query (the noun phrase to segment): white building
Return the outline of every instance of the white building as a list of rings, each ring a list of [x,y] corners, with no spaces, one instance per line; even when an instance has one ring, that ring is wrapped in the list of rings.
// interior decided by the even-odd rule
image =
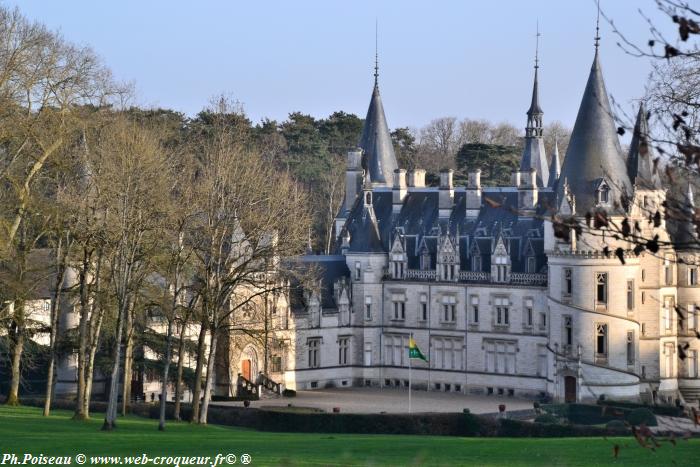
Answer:
[[[451,170],[440,173],[440,188],[425,187],[425,170],[404,171],[397,166],[376,79],[359,150],[348,153],[345,201],[336,220],[338,255],[304,257],[299,260],[320,267],[323,282],[317,290],[292,296],[290,311],[295,335],[284,357],[284,384],[299,389],[352,386],[406,387],[408,383],[408,339],[412,335],[430,363],[412,360],[413,387],[461,393],[545,396],[568,401],[592,400],[601,397],[631,399],[663,397],[696,401],[700,395],[696,303],[700,303],[697,266],[700,260],[694,228],[679,221],[650,223],[648,216],[662,206],[666,193],[652,167],[651,145],[646,144],[647,124],[644,109],[640,110],[629,155],[622,152],[603,79],[597,49],[561,172],[558,152],[548,161],[544,149],[536,67],[532,102],[528,113],[525,148],[519,170],[513,174],[511,187],[482,187],[479,172],[469,174],[467,187],[454,187]],[[676,248],[663,247],[658,251],[634,251],[635,245],[613,230],[634,228],[637,221],[645,239],[672,240]],[[589,222],[610,222],[608,229],[568,229],[564,226],[573,218],[584,226]]]

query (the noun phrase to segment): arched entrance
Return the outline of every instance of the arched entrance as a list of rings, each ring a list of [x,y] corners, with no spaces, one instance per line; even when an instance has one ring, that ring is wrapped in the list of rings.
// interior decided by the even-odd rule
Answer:
[[[258,371],[258,360],[257,353],[253,346],[250,345],[245,348],[241,354],[239,365],[240,374],[245,378],[250,381],[254,382],[257,377]]]
[[[564,399],[566,403],[573,403],[577,401],[577,397],[576,393],[577,389],[577,384],[575,376],[565,376],[564,381]]]

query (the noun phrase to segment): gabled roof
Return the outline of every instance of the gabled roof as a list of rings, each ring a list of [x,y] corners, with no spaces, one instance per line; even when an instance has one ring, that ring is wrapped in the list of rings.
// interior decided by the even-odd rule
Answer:
[[[367,113],[359,146],[364,150],[363,161],[363,167],[368,173],[373,184],[377,185],[392,186],[393,171],[398,167],[379,91],[378,85],[375,79],[375,84]]]
[[[564,179],[568,183],[569,189],[575,200],[577,214],[581,215],[596,208],[596,194],[592,185],[594,181],[604,178],[610,181],[611,189],[611,206],[622,197],[623,193],[629,195],[631,191],[631,185],[627,171],[625,158],[623,157],[599,61],[597,49],[593,62],[564,161],[557,190],[559,204],[564,201]],[[623,211],[625,207],[621,206],[613,211]]]
[[[653,153],[652,146],[648,140],[649,129],[648,126],[648,117],[643,104],[641,102],[636,120],[627,161],[628,173],[631,182],[641,188],[655,189],[660,188],[660,177],[652,170],[653,162]]]

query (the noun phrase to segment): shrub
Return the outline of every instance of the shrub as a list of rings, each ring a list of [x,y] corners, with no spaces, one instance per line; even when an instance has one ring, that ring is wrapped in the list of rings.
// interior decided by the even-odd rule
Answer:
[[[608,422],[607,421],[606,428],[613,430],[625,430],[628,428],[622,420],[612,420]]]
[[[647,408],[638,408],[633,410],[627,414],[626,419],[630,424],[635,425],[640,425],[643,423],[649,426],[657,426],[657,420],[652,411]]]
[[[291,389],[284,389],[282,392],[282,396],[285,397],[295,397],[296,395],[296,391]]]
[[[537,423],[553,424],[558,422],[557,418],[552,415],[548,413],[546,413],[538,416],[533,420]]]

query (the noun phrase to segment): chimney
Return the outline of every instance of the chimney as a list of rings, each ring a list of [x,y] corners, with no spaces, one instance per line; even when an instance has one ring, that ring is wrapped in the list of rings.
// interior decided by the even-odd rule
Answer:
[[[468,172],[468,184],[466,188],[466,218],[477,218],[481,207],[482,197],[480,178],[481,172],[479,168],[474,172]]]
[[[439,218],[449,218],[453,207],[454,201],[453,171],[454,170],[449,169],[440,171],[439,205]]]
[[[538,202],[538,195],[536,171],[533,167],[531,169],[518,172],[518,186],[518,209],[519,217],[532,217]]]
[[[425,170],[421,169],[413,169],[409,174],[409,179],[408,181],[409,187],[420,188],[425,188]]]
[[[398,214],[401,210],[402,204],[403,206],[403,201],[407,193],[406,170],[404,169],[395,169],[393,174],[392,203],[392,212]]]

